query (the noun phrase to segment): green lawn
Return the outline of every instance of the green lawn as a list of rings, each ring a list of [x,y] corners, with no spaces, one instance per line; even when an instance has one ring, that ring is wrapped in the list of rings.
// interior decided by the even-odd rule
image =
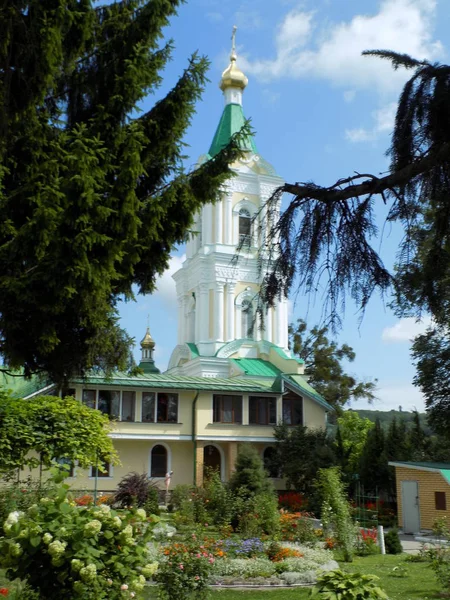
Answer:
[[[357,571],[367,574],[379,575],[381,587],[388,593],[390,600],[434,600],[442,597],[434,575],[427,563],[411,563],[405,561],[406,554],[394,556],[390,555],[384,556],[377,555],[361,558],[356,558],[354,562],[350,564],[341,563],[342,568],[347,571]],[[308,588],[295,588],[279,590],[275,589],[242,591],[217,589],[213,588],[212,597],[220,596],[220,600],[307,600],[309,592]],[[150,588],[146,600],[156,600],[157,596],[155,588]],[[402,577],[395,576],[396,571],[392,570],[398,566],[407,569]],[[0,587],[6,583],[0,571]]]
[[[442,597],[434,575],[427,563],[410,563],[405,561],[406,554],[391,556],[393,555],[382,556],[378,555],[360,558],[356,558],[354,562],[350,564],[340,563],[344,571],[357,571],[367,574],[377,575],[380,579],[380,585],[388,594],[391,600],[433,600]],[[213,597],[220,596],[220,600],[307,600],[309,592],[309,588],[296,588],[279,590],[275,589],[247,591],[223,590],[214,588]],[[396,571],[392,570],[398,566],[403,567],[407,570],[402,577],[395,576]],[[158,597],[153,589],[147,600],[153,600]]]

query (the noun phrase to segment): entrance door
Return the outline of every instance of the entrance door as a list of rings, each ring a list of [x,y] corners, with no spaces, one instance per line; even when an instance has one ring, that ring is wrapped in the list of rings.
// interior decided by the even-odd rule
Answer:
[[[208,468],[213,469],[218,471],[219,475],[221,475],[221,456],[219,450],[215,446],[211,445],[204,446],[204,471]]]
[[[420,531],[420,517],[419,506],[418,481],[401,481],[403,515],[403,529],[404,533],[416,533]]]

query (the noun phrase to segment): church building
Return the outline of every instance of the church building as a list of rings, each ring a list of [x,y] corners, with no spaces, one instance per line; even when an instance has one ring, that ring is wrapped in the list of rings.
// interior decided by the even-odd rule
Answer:
[[[269,267],[269,254],[264,252],[267,215],[263,208],[267,199],[284,182],[258,152],[254,139],[250,136],[244,141],[245,156],[233,165],[236,176],[227,182],[220,200],[214,204],[205,205],[196,218],[195,231],[187,242],[186,259],[174,276],[178,303],[178,342],[172,353],[167,371],[161,375],[153,359],[155,343],[148,329],[141,343],[141,374],[134,376],[119,372],[106,381],[100,374],[72,381],[71,392],[78,400],[109,415],[112,421],[112,437],[121,461],[120,467],[107,465],[104,472],[92,467],[88,472],[74,467],[73,488],[93,490],[95,479],[99,490],[113,491],[122,477],[131,471],[144,472],[163,486],[165,473],[173,470],[172,484],[202,484],[205,467],[217,467],[224,482],[231,476],[240,445],[252,443],[264,460],[269,458],[275,444],[273,427],[282,422],[290,426],[303,425],[313,428],[325,428],[328,411],[334,410],[306,381],[303,361],[292,356],[288,347],[288,308],[286,299],[278,300],[274,307],[263,308],[264,322],[260,322],[261,311],[257,310],[259,286],[263,274]],[[243,94],[249,80],[238,67],[234,41],[229,63],[219,83],[224,99],[224,108],[208,153],[199,160],[204,162],[215,156],[244,124]],[[15,381],[12,391],[16,396],[25,398],[52,392],[49,388]],[[271,472],[277,489],[283,489],[285,483]]]

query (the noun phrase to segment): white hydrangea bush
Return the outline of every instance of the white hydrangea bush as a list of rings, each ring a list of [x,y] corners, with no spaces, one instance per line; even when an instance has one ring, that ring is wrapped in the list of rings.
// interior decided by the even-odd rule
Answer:
[[[3,535],[0,539],[0,568],[7,569],[11,578],[17,577],[25,581],[46,600],[89,600],[141,598],[147,581],[156,573],[159,564],[148,555],[147,546],[152,537],[153,523],[143,509],[116,511],[106,505],[83,507],[78,507],[70,499],[67,485],[62,485],[25,512],[12,512],[3,525]]]

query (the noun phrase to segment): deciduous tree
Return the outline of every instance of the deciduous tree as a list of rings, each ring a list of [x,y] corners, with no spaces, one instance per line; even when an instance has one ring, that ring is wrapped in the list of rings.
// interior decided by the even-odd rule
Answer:
[[[349,400],[365,399],[370,401],[375,398],[376,381],[359,381],[353,376],[347,373],[342,365],[343,361],[353,362],[355,358],[355,352],[347,343],[339,346],[337,342],[330,340],[328,336],[329,330],[326,326],[315,326],[309,330],[305,321],[299,319],[295,325],[291,324],[290,329],[290,344],[293,352],[305,361],[305,372],[311,385],[334,407],[339,408],[346,404]]]
[[[108,434],[110,430],[110,422],[107,416],[89,408],[70,397],[62,398],[49,396],[37,397],[25,400],[11,398],[4,392],[0,391],[0,473],[4,475],[27,466],[34,467],[40,464],[49,468],[55,460],[63,459],[72,464],[76,462],[82,468],[97,464],[101,465],[105,461],[112,463],[117,462],[118,458],[111,439]]]

